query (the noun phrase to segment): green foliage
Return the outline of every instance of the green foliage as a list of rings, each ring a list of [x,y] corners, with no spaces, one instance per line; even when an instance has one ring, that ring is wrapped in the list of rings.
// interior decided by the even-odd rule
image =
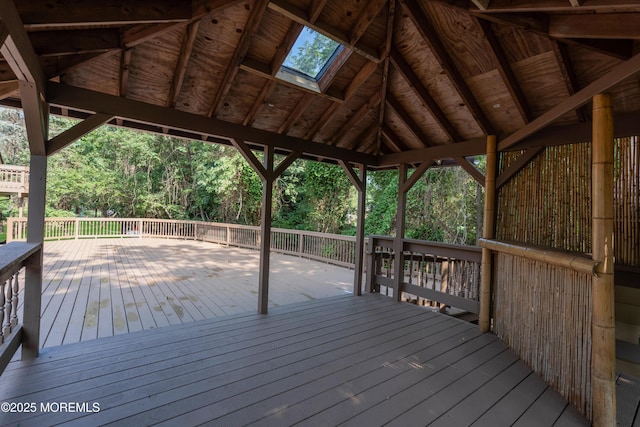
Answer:
[[[106,126],[94,131],[49,158],[46,216],[104,216],[109,209],[120,217],[190,219],[259,225],[261,216],[262,182],[242,156],[233,148],[196,141],[190,141]],[[330,233],[355,234],[356,192],[343,170],[338,166],[298,159],[274,183],[273,223],[275,227],[310,230]],[[470,244],[475,243],[478,205],[482,195],[474,181],[460,168],[430,169],[409,192],[408,198],[405,235],[411,238]],[[397,171],[379,171],[368,174],[366,234],[394,235],[398,180]],[[0,151],[5,159],[18,164],[28,164],[28,146],[19,111],[0,109],[0,130],[5,130],[0,139]],[[16,202],[5,198],[0,200],[0,216],[17,216]],[[50,125],[52,136],[73,125],[69,119],[52,118]],[[484,167],[484,158],[480,158],[478,168]],[[276,163],[282,160],[282,156],[276,156]]]
[[[305,28],[300,35],[306,39],[302,45],[297,46],[297,53],[292,53],[285,59],[284,66],[294,69],[314,78],[315,78],[332,56],[339,44],[333,40],[322,35],[312,30]]]

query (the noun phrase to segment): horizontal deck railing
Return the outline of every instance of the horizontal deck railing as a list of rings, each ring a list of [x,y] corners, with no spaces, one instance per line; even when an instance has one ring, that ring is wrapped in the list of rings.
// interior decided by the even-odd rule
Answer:
[[[464,246],[407,239],[403,239],[402,266],[399,277],[394,277],[395,265],[397,259],[395,251],[396,243],[395,238],[383,236],[371,236],[369,242],[367,274],[367,289],[378,293],[383,285],[387,290],[398,289],[400,293],[410,294],[416,297],[416,301],[430,303],[435,302],[479,314],[479,293],[481,248],[473,246]]]
[[[22,320],[18,316],[18,296],[20,291],[19,284],[19,275],[33,256],[39,256],[41,245],[23,242],[14,242],[9,244],[0,246],[0,373],[4,370],[22,342]]]
[[[258,249],[260,242],[260,227],[234,224],[192,221],[130,218],[45,218],[44,240],[80,239],[85,238],[146,238],[150,237],[163,238],[189,239],[253,249]],[[351,268],[355,266],[355,237],[305,231],[273,228],[271,235],[271,249],[275,252],[303,257]],[[23,218],[9,218],[7,224],[7,242],[27,240],[27,220]]]

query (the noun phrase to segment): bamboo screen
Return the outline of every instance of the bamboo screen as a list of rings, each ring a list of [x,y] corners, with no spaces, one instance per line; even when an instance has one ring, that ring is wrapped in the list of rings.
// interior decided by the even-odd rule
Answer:
[[[498,192],[496,239],[514,241],[585,253],[591,253],[591,184],[590,143],[548,147]],[[640,267],[640,137],[630,137],[615,140],[614,204],[615,208],[615,255],[617,264]],[[508,167],[517,157],[518,153],[502,153],[500,172]]]
[[[569,145],[548,147],[510,181],[500,189],[498,196],[496,237],[500,240],[514,241],[585,253],[590,253],[591,237],[591,181],[590,144]],[[504,153],[501,160],[500,171],[504,170],[516,158],[518,153]]]
[[[522,358],[527,364],[571,403],[587,418],[591,418],[591,276],[506,254],[499,253],[495,258],[494,332]]]

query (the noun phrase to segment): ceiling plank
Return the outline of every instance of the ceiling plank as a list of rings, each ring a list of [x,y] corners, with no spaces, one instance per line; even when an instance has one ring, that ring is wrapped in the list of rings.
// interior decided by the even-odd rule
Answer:
[[[423,103],[424,103],[431,114],[452,141],[459,141],[462,139],[452,124],[439,106],[430,94],[420,79],[415,73],[396,48],[392,48],[390,55],[390,59],[396,70],[400,74]]]
[[[175,69],[171,87],[168,99],[167,106],[171,107],[175,107],[185,78],[187,68],[193,49],[196,37],[199,28],[200,20],[192,23],[188,26],[184,36],[180,53]]]
[[[394,166],[400,164],[411,164],[424,161],[454,158],[459,156],[466,157],[486,154],[486,138],[478,138],[471,140],[449,144],[444,144],[436,146],[390,154],[379,158],[379,166]]]
[[[532,121],[534,117],[530,106],[513,71],[500,42],[493,30],[489,21],[475,18],[482,30],[485,38],[489,45],[488,51],[492,54],[496,62],[498,71],[502,78],[504,83],[519,111],[522,118],[525,123]]]
[[[353,26],[349,34],[349,40],[351,44],[355,44],[364,34],[369,26],[380,13],[387,2],[387,0],[375,0],[369,2],[365,8],[361,12],[356,23]]]
[[[229,63],[225,74],[215,99],[208,113],[208,117],[215,117],[223,106],[225,98],[229,92],[237,74],[240,69],[240,65],[249,48],[252,39],[259,27],[263,16],[266,11],[269,0],[257,0],[253,7],[233,56]]]
[[[267,80],[261,91],[256,99],[253,104],[251,110],[247,114],[243,120],[242,124],[250,126],[254,123],[259,113],[264,106],[266,99],[273,89],[276,83],[275,80]]]
[[[600,14],[558,15],[550,15],[549,28],[549,35],[555,38],[590,39],[640,39],[640,13],[602,13]]]
[[[369,78],[372,74],[376,71],[378,64],[373,62],[367,62],[351,80],[349,84],[343,92],[343,94],[345,101],[350,99],[358,90]]]
[[[590,84],[534,120],[502,140],[498,145],[498,150],[503,151],[546,126],[564,114],[577,108],[587,103],[597,94],[605,91],[626,78],[634,75],[640,72],[640,54],[636,54],[633,58],[614,67],[606,74]]]
[[[440,40],[429,17],[424,13],[418,4],[412,1],[400,0],[404,8],[414,25],[437,59],[444,71],[480,127],[485,134],[495,134],[495,130],[472,93],[469,87],[462,77],[445,46]]]
[[[97,128],[110,121],[114,116],[112,115],[97,113],[76,124],[50,140],[46,144],[47,157],[61,150],[65,147]]]
[[[307,12],[291,4],[285,0],[273,0],[268,4],[271,9],[281,14],[294,21],[304,25],[336,41],[345,46],[350,48],[366,58],[377,63],[381,61],[382,59],[376,49],[370,46],[365,45],[359,42],[352,44],[349,39],[349,36],[331,25],[320,21],[310,22]]]
[[[322,115],[307,132],[305,135],[305,139],[312,140],[319,131],[321,129],[327,124],[333,115],[337,110],[340,106],[340,104],[334,102],[328,107]]]
[[[48,101],[53,105],[85,111],[105,113],[137,122],[166,127],[170,129],[194,132],[199,134],[228,139],[236,138],[264,146],[269,146],[289,151],[302,151],[307,154],[314,155],[329,159],[342,159],[346,161],[376,166],[377,158],[373,156],[306,140],[237,124],[164,107],[157,106],[137,101],[53,82],[48,82],[47,89]]]
[[[382,135],[386,138],[390,148],[394,151],[399,152],[409,151],[409,149],[404,143],[397,135],[389,126],[387,123],[383,123],[381,130]]]
[[[365,152],[366,148],[364,144],[369,145],[374,136],[377,135],[378,129],[376,126],[367,126],[365,130],[358,135],[355,139],[348,144],[341,142],[336,146],[346,148],[353,150]]]
[[[574,70],[567,46],[563,43],[553,40],[552,45],[555,57],[559,67],[563,81],[564,81],[570,96],[576,93],[580,88],[575,71]],[[588,120],[588,115],[585,106],[581,106],[575,110],[577,117],[580,122],[584,122]]]
[[[420,127],[406,110],[394,96],[390,93],[389,93],[386,100],[388,106],[394,110],[398,116],[415,136],[420,144],[425,147],[432,145]]]

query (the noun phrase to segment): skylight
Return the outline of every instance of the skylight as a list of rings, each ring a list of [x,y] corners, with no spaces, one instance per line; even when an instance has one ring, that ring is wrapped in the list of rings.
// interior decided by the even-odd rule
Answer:
[[[342,47],[339,43],[307,27],[304,27],[290,51],[283,64],[280,74],[292,71],[316,82],[321,78],[323,73],[328,67]],[[284,78],[288,81],[292,78]]]

